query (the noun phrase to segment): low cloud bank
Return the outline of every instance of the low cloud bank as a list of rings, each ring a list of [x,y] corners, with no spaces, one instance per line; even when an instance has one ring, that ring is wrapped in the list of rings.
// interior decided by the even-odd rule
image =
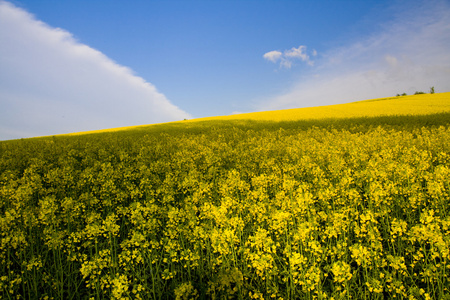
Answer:
[[[137,76],[129,69],[116,63],[100,52],[79,42],[67,31],[57,28],[53,28],[35,18],[24,10],[4,1],[0,1],[0,140],[63,133],[182,120],[191,116],[173,104],[150,83]]]

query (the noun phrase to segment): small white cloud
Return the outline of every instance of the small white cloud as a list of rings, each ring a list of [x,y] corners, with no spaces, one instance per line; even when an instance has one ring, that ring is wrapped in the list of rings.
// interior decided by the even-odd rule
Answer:
[[[293,48],[284,51],[283,53],[279,51],[271,51],[266,53],[263,57],[268,60],[274,63],[279,62],[280,68],[286,68],[288,69],[292,67],[295,60],[299,60],[304,62],[311,66],[315,63],[310,59],[310,57],[306,52],[307,46],[301,45],[297,48],[293,47]],[[315,56],[317,55],[317,51],[314,49],[312,55]]]
[[[304,61],[309,59],[309,56],[305,53],[306,47],[307,46],[300,46],[297,48],[294,47],[289,50],[286,50],[284,53],[285,57],[292,58],[299,58]]]
[[[268,60],[275,63],[275,62],[281,58],[282,54],[280,51],[271,51],[264,54],[263,57]]]
[[[191,116],[173,104],[150,83],[137,76],[128,68],[116,63],[102,53],[75,40],[71,34],[64,30],[51,27],[35,18],[25,11],[5,1],[0,2],[0,139],[7,139],[118,127],[182,120]]]
[[[311,61],[309,56],[306,52],[306,46],[300,46],[297,48],[294,47],[289,50],[285,51],[285,53],[284,54],[286,58],[297,58],[304,62],[305,62],[310,65],[313,65],[313,61]],[[318,53],[314,50],[313,50],[313,53],[314,57]]]

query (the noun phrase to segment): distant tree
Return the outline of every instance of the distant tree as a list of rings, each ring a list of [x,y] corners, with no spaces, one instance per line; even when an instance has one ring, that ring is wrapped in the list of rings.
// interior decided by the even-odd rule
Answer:
[[[435,93],[434,86],[430,88],[430,94],[434,94]]]
[[[406,96],[408,94],[404,93],[402,94],[400,95],[402,96]]]
[[[413,94],[416,95],[421,94],[425,94],[425,93],[421,91],[417,91]]]

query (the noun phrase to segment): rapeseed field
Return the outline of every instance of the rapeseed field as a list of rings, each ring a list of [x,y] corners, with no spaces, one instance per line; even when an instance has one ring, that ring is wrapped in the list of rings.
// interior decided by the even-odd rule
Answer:
[[[311,120],[317,120],[329,118],[338,119],[347,118],[372,117],[402,115],[415,115],[432,114],[446,112],[450,110],[449,103],[450,93],[441,93],[437,94],[421,94],[409,96],[402,96],[361,101],[343,104],[283,110],[242,114],[219,117],[215,117],[193,120],[193,122],[201,120],[246,120],[244,119],[271,121],[288,121]]]
[[[0,142],[0,299],[450,299],[450,93],[357,102],[335,106],[220,117],[73,135],[66,135]]]

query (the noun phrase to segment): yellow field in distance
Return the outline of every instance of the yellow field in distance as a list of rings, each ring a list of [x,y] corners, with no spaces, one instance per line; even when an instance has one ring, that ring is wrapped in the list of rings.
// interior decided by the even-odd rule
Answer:
[[[374,99],[335,105],[302,108],[281,110],[249,113],[226,116],[197,119],[191,120],[191,122],[207,120],[244,120],[242,119],[269,121],[288,121],[339,118],[370,117],[394,115],[421,115],[445,112],[450,112],[450,92],[446,93],[432,94],[424,94],[386,98]]]
[[[271,121],[286,121],[309,120],[315,120],[333,118],[344,118],[367,117],[402,115],[422,115],[446,112],[450,112],[450,92],[445,93],[425,94],[374,99],[334,105],[312,107],[280,110],[238,114],[194,119],[190,120],[165,123],[167,124],[184,123],[190,123],[203,121],[224,120],[248,120]],[[72,133],[68,135],[88,134],[93,133],[110,132],[148,127],[157,124],[123,127],[83,132]]]

